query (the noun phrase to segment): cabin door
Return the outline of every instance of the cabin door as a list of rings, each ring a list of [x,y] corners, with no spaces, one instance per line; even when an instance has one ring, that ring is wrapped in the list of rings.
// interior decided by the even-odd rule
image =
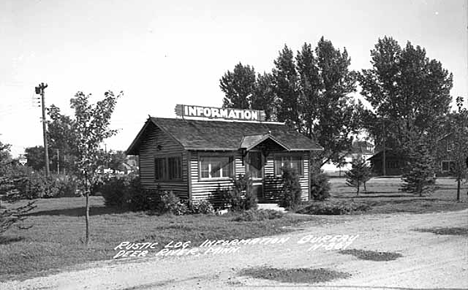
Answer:
[[[264,173],[263,169],[264,165],[263,154],[259,151],[252,151],[248,153],[247,172],[249,172],[252,179],[253,186],[253,190],[256,195],[258,200],[261,201],[264,199],[263,183]]]

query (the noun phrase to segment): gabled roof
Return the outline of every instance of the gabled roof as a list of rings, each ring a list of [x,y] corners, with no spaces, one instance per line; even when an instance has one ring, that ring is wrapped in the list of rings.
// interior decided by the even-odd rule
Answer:
[[[272,141],[285,150],[289,150],[291,149],[287,146],[283,144],[269,133],[265,134],[262,134],[246,136],[243,137],[242,140],[241,144],[239,148],[248,150],[249,151],[251,150],[260,144],[268,140]]]
[[[266,140],[271,140],[286,149],[293,151],[323,150],[323,148],[315,142],[281,123],[257,122],[242,122],[184,119],[162,118],[149,117],[145,124],[135,139],[126,151],[127,155],[137,155],[141,144],[146,137],[146,133],[152,126],[156,126],[176,141],[186,150],[199,150],[234,151],[240,149],[242,145],[250,148],[259,144]]]

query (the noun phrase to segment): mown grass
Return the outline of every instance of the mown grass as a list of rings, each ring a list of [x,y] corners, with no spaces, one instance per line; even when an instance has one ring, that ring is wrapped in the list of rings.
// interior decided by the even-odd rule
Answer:
[[[83,244],[85,231],[84,206],[84,198],[41,199],[37,201],[37,208],[30,213],[23,226],[33,226],[27,230],[21,230],[15,227],[7,231],[0,241],[0,280],[15,279],[22,279],[37,275],[46,274],[51,271],[88,262],[103,260],[110,260],[118,252],[113,249],[123,241],[136,242],[158,242],[158,248],[153,250],[154,254],[170,242],[185,242],[190,241],[192,246],[197,246],[207,239],[240,239],[267,236],[290,231],[293,225],[307,221],[320,220],[311,216],[285,215],[281,218],[256,221],[235,221],[236,215],[218,216],[208,215],[172,216],[168,215],[161,216],[151,215],[141,212],[123,212],[104,207],[102,197],[91,197],[91,243],[88,248]]]

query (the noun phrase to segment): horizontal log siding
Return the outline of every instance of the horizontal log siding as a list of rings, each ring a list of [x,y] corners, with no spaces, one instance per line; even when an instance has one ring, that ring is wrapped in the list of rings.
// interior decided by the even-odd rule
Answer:
[[[281,188],[281,176],[275,176],[274,154],[270,154],[267,158],[265,166],[264,194],[265,198],[265,202],[271,201],[275,201],[275,196]],[[303,165],[303,177],[300,178],[300,181],[302,193],[302,200],[309,200],[309,153],[302,153]]]
[[[187,158],[188,154],[179,143],[166,134],[156,126],[152,126],[151,130],[148,131],[148,134],[140,148],[139,156],[140,164],[140,177],[143,187],[149,189],[156,189],[159,185],[162,190],[172,191],[181,198],[187,199],[189,197],[188,190]],[[182,181],[155,181],[155,164],[154,159],[158,157],[177,156],[177,155],[182,156]],[[158,145],[161,145],[161,150],[158,150]]]
[[[208,199],[218,201],[219,197],[214,194],[218,188],[224,189],[229,188],[233,186],[233,180],[200,180],[199,175],[199,155],[210,155],[206,152],[201,153],[199,152],[191,152],[190,168],[191,178],[192,200],[199,200]],[[235,171],[234,173],[236,177],[240,174],[245,174],[245,168],[242,164],[242,157],[240,153],[236,152],[227,152],[222,155],[227,155],[234,156],[235,167]],[[219,155],[220,153],[216,151],[215,155]]]

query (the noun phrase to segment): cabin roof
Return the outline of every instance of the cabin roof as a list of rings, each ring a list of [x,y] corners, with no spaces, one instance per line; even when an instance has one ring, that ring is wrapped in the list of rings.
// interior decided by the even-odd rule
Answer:
[[[224,121],[185,119],[161,118],[149,117],[145,124],[135,139],[126,151],[127,155],[138,155],[140,146],[146,137],[146,132],[151,126],[155,125],[179,143],[186,150],[203,150],[226,151],[234,151],[240,149],[251,149],[252,145],[261,143],[266,140],[271,140],[287,150],[294,151],[300,151],[323,150],[323,148],[315,142],[290,128],[286,125],[281,123],[257,122],[228,122]]]

